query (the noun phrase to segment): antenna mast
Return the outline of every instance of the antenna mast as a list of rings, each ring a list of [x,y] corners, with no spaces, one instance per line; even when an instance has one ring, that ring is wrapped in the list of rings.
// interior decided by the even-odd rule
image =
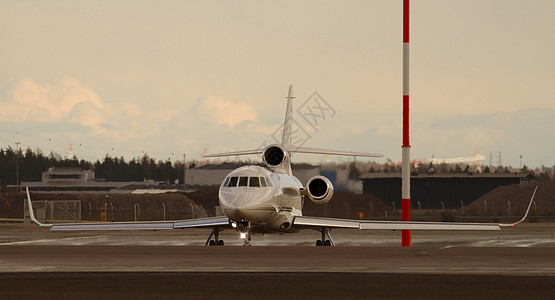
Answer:
[[[409,126],[409,36],[409,28],[410,20],[409,16],[410,10],[410,0],[403,0],[403,133],[402,156],[402,221],[410,221],[410,151]],[[411,246],[411,230],[402,230],[402,246]]]

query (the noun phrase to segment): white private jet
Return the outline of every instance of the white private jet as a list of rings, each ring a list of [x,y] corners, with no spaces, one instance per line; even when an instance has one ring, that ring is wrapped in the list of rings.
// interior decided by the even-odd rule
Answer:
[[[314,229],[320,231],[321,239],[316,241],[316,246],[335,246],[330,234],[331,228],[344,228],[378,230],[454,230],[483,231],[500,230],[504,227],[513,227],[526,219],[536,192],[537,186],[532,196],[524,217],[516,223],[509,224],[487,223],[460,223],[397,221],[382,221],[343,219],[303,216],[302,209],[306,197],[317,205],[329,202],[333,195],[333,184],[324,176],[315,176],[309,179],[305,187],[291,172],[291,153],[305,153],[373,157],[382,157],[378,154],[296,147],[291,144],[292,138],[293,87],[290,85],[287,100],[287,106],[281,144],[274,144],[261,149],[204,155],[205,158],[260,154],[267,168],[252,165],[244,166],[234,170],[226,176],[219,189],[219,203],[225,216],[183,220],[167,221],[92,223],[77,223],[43,224],[35,218],[28,188],[27,195],[30,217],[34,223],[52,230],[164,230],[205,227],[212,229],[205,245],[224,245],[224,241],[219,238],[219,233],[226,229],[234,229],[240,233],[245,245],[250,245],[252,231],[271,232],[297,232],[302,229]]]

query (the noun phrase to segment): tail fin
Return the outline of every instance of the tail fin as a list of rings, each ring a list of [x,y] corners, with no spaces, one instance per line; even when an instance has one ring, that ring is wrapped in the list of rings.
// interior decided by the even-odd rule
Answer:
[[[298,153],[305,153],[320,154],[333,155],[352,156],[375,157],[384,157],[380,154],[357,152],[313,148],[301,147],[292,147],[292,141],[293,109],[293,99],[295,98],[293,95],[293,85],[290,85],[288,90],[287,103],[285,118],[283,129],[281,146],[289,153],[297,152]],[[204,158],[210,158],[226,156],[232,156],[256,154],[263,154],[266,148],[259,149],[240,151],[203,155]]]
[[[289,87],[287,99],[287,105],[285,118],[283,130],[282,141],[282,145],[286,147],[286,148],[291,145],[292,137],[292,125],[293,103],[293,99],[295,98],[293,95],[293,85],[290,85]]]

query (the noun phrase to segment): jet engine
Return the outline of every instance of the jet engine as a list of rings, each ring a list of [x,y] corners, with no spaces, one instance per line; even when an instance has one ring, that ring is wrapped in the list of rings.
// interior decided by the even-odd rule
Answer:
[[[328,202],[332,199],[334,189],[332,183],[326,177],[322,176],[314,176],[308,181],[306,186],[307,196],[311,201],[317,204],[323,204]]]
[[[282,147],[282,146],[275,144],[268,146],[264,151],[262,157],[263,155],[263,161],[270,167],[277,167],[279,166],[286,160],[287,156],[287,150]]]

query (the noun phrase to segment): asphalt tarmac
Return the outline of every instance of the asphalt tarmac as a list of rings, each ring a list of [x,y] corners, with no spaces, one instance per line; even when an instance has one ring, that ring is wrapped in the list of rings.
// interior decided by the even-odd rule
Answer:
[[[132,245],[153,246],[204,246],[211,229],[182,229],[163,231],[79,231],[69,232],[51,231],[45,228],[41,228],[33,224],[11,223],[0,223],[0,245],[115,245],[128,246]],[[479,232],[431,231],[412,231],[412,246],[451,247],[555,247],[555,223],[525,223],[513,228],[506,228],[500,231]],[[398,247],[401,243],[401,231],[335,229],[330,233],[337,246]],[[251,245],[256,246],[314,246],[316,240],[320,238],[320,233],[314,230],[304,230],[298,233],[280,234],[253,234]],[[243,242],[235,230],[225,230],[220,235],[227,246],[241,246]]]
[[[405,248],[399,247],[306,247],[284,246],[250,247],[128,246],[109,246],[89,245],[85,246],[45,245],[25,245],[23,246],[0,246],[0,272],[256,272],[299,272],[390,273],[439,274],[538,275],[555,276],[555,248],[542,247],[528,248],[479,247],[475,248],[460,247],[450,248],[418,247]]]
[[[44,298],[71,298],[76,295],[84,299],[100,296],[107,298],[176,298],[214,299],[226,296],[239,296],[245,299],[265,298],[269,299],[304,298],[335,299],[339,298],[362,299],[371,295],[379,299],[420,298],[484,299],[501,298],[508,299],[549,298],[555,293],[555,224],[548,223],[528,224],[498,232],[413,232],[413,247],[400,247],[400,232],[384,231],[332,230],[332,235],[337,247],[312,247],[320,233],[308,229],[297,234],[278,234],[253,235],[252,247],[243,247],[236,231],[226,231],[221,235],[227,246],[203,247],[210,230],[203,229],[163,231],[127,232],[54,232],[28,224],[0,224],[0,298],[5,299],[33,296]],[[105,290],[95,290],[94,286],[106,286]],[[467,287],[460,287],[462,281]]]

